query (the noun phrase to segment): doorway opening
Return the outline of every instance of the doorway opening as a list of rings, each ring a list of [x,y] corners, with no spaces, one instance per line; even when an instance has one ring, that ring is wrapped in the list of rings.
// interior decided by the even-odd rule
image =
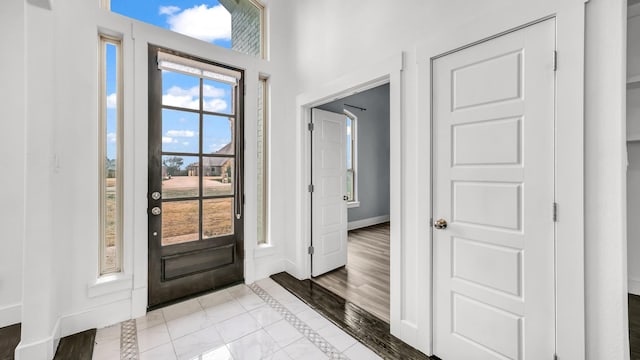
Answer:
[[[149,45],[149,119],[148,198],[149,294],[148,307],[152,308],[243,281],[243,145],[243,95],[243,75],[242,71]]]
[[[311,272],[313,281],[386,322],[390,322],[390,108],[390,86],[388,83],[317,106],[312,110],[311,173],[313,188],[311,204],[312,249]]]

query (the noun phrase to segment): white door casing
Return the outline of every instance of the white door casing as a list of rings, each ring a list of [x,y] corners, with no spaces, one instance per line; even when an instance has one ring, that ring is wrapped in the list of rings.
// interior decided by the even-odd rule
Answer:
[[[551,359],[555,351],[554,223],[553,219],[554,181],[555,19],[550,19],[436,59],[432,63],[433,85],[433,217],[449,221],[445,229],[433,229],[434,279],[434,353],[444,359]]]
[[[347,264],[347,202],[344,198],[346,194],[346,122],[345,115],[313,108],[312,113],[313,130],[312,135],[312,183],[314,188],[312,195],[312,245],[314,249],[312,260],[312,276],[317,276]]]

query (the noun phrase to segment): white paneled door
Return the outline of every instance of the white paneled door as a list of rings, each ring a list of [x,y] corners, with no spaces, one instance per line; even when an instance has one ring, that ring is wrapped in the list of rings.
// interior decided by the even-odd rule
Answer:
[[[555,351],[554,260],[554,167],[555,19],[550,19],[433,60],[433,133],[434,149],[433,228],[435,281],[434,294],[434,354],[445,360],[503,360],[508,359],[551,360]]]
[[[312,109],[312,116],[313,127],[312,136],[312,179],[313,183],[312,204],[312,244],[314,249],[312,259],[312,276],[317,276],[347,264],[347,212],[346,189],[346,118],[344,114],[334,113],[318,109]]]

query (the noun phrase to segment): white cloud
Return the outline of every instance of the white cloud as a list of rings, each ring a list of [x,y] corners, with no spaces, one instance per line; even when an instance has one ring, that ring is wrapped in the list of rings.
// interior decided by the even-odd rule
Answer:
[[[171,16],[175,14],[177,12],[181,10],[179,7],[175,6],[160,6],[159,9],[159,15],[167,15]]]
[[[172,13],[166,12],[166,10],[175,10],[173,6],[163,7],[167,16],[167,23],[172,31],[173,31],[208,42],[212,42],[216,40],[227,40],[231,39],[231,15],[222,5],[218,5],[210,7],[204,4],[180,11],[178,10]]]
[[[184,146],[188,146],[189,144],[189,142],[184,142],[182,143]]]
[[[199,101],[191,96],[186,95],[184,96],[177,96],[169,94],[164,94],[162,101],[163,105],[173,106],[194,109],[199,109]]]
[[[171,143],[176,142],[172,137],[164,136],[162,138],[162,143],[166,143],[167,144]]]
[[[117,94],[115,93],[113,93],[107,96],[107,98],[106,105],[108,109],[115,109],[117,104]]]
[[[195,97],[199,96],[199,86],[195,86],[191,88],[187,89],[182,88],[178,86],[173,86],[167,90],[167,95],[177,96],[175,97],[188,96]],[[204,97],[223,97],[225,94],[225,90],[220,88],[215,87],[204,83],[203,88],[203,93]]]
[[[226,94],[224,89],[217,88],[213,86],[205,84],[203,84],[203,93],[204,97],[222,97]],[[194,89],[198,90],[197,87]]]
[[[199,94],[199,87],[197,86],[193,87],[189,89],[185,89],[178,86],[172,86],[172,87],[168,89],[166,94],[178,97],[183,96],[191,96],[191,97],[200,95]]]
[[[168,130],[165,134],[169,137],[194,137],[196,133],[194,131],[190,130]]]
[[[163,104],[166,105],[192,109],[199,109],[199,88],[198,86],[187,89],[177,86],[173,86],[167,90],[166,94],[163,95]],[[227,102],[223,99],[219,99],[225,95],[225,90],[209,85],[203,85],[204,105],[204,110],[208,111],[219,112],[225,111],[228,106]]]
[[[116,133],[108,133],[107,136],[107,141],[111,143],[115,143],[117,141],[117,137]]]
[[[227,103],[225,100],[221,99],[212,99],[212,100],[204,102],[204,110],[206,111],[217,112],[221,112],[227,109]]]

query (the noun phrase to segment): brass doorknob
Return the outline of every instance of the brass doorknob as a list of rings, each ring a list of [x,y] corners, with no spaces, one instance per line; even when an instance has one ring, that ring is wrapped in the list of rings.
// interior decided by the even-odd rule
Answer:
[[[439,219],[434,222],[434,228],[439,229],[446,229],[448,224],[446,220],[444,219]]]

